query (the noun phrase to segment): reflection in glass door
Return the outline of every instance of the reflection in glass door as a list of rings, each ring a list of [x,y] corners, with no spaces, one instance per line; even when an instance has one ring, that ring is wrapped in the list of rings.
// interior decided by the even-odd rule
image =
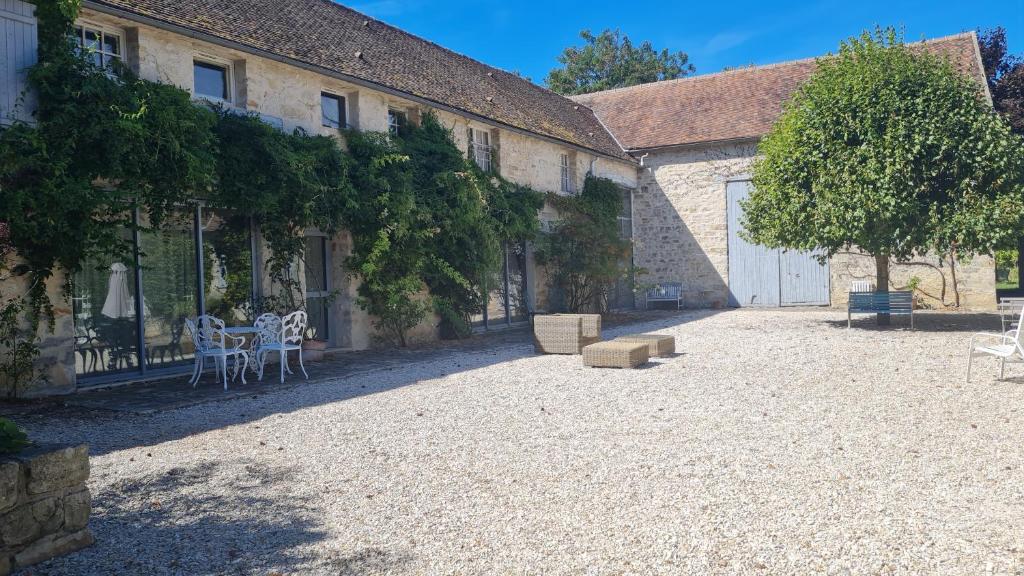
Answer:
[[[185,333],[184,318],[196,316],[198,308],[196,290],[198,278],[197,274],[193,212],[180,212],[170,215],[158,230],[147,229],[149,224],[144,217],[140,222],[142,229],[139,240],[143,303],[144,327],[144,341],[146,356],[146,369],[191,361],[193,352],[190,336]]]
[[[135,270],[118,261],[98,260],[89,263],[74,275],[72,299],[75,328],[75,349],[76,373],[84,375],[93,375],[128,371],[138,368],[137,331],[137,321],[135,303]]]
[[[75,326],[75,357],[77,374],[101,382],[118,378],[123,374],[144,373],[151,369],[189,365],[193,357],[191,339],[185,330],[184,320],[205,311],[224,319],[228,325],[252,324],[255,286],[251,219],[231,212],[193,208],[170,214],[158,229],[152,229],[145,215],[137,216],[138,231],[132,232],[137,249],[135,264],[112,261],[95,261],[73,276],[73,303]]]
[[[203,265],[204,288],[203,293],[206,313],[224,320],[227,326],[252,325],[255,320],[254,308],[253,249],[250,219],[245,216],[222,210],[205,210],[201,212],[202,223]]]
[[[481,328],[494,328],[528,320],[530,315],[527,300],[527,272],[525,243],[511,243],[504,246],[502,266],[487,284],[487,297],[484,309],[481,314],[473,315],[471,319],[474,327]]]
[[[327,238],[322,236],[307,236],[305,240],[304,267],[306,311],[308,315],[309,328],[311,332],[308,336],[313,339],[326,341],[330,339],[328,317],[329,290],[327,282],[328,256],[328,245]]]

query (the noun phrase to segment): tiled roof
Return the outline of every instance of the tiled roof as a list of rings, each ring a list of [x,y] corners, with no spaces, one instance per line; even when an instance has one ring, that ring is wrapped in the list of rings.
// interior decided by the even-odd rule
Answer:
[[[618,158],[628,158],[589,109],[513,74],[494,68],[393,27],[329,0],[97,0],[85,2],[86,6],[167,24],[381,86],[523,130]]]
[[[781,113],[783,105],[816,68],[815,58],[659,82],[577,96],[573,99],[591,108],[626,150],[641,150],[661,147],[759,138],[765,134]],[[947,56],[958,69],[974,76],[985,86],[985,79],[977,46],[977,38],[973,32],[931,40],[915,45],[934,53]]]

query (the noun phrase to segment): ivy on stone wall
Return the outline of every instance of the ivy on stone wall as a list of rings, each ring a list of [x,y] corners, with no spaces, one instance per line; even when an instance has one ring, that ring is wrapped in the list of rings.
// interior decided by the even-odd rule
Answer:
[[[273,281],[284,288],[284,307],[302,307],[302,293],[292,265],[302,256],[304,231],[312,226],[329,235],[346,228],[353,235],[353,254],[346,264],[361,281],[358,303],[375,316],[384,335],[404,345],[406,333],[432,310],[439,313],[447,336],[466,335],[470,316],[482,309],[485,280],[500,265],[502,242],[530,238],[536,231],[540,194],[476,169],[433,115],[426,113],[420,126],[407,126],[399,138],[377,133],[346,132],[346,150],[334,138],[282,132],[249,115],[196,105],[186,90],[137,78],[126,67],[99,68],[68,39],[80,6],[79,0],[38,1],[39,61],[28,77],[38,103],[33,123],[17,123],[0,131],[0,221],[16,259],[10,273],[27,278],[28,293],[9,298],[0,333],[17,335],[4,348],[25,346],[34,359],[40,323],[45,320],[53,331],[53,311],[46,285],[59,269],[65,272],[64,297],[70,295],[70,278],[93,259],[134,261],[136,247],[125,232],[139,228],[160,229],[171,213],[201,202],[254,218],[270,248],[268,271]],[[23,363],[0,367],[22,378]]]
[[[548,200],[559,212],[561,219],[554,223],[550,231],[542,236],[537,245],[537,262],[550,268],[550,287],[563,295],[565,308],[572,312],[602,312],[607,310],[609,290],[621,279],[630,279],[635,275],[629,258],[630,240],[621,238],[618,217],[622,207],[622,189],[610,180],[588,175],[579,196],[548,195]]]

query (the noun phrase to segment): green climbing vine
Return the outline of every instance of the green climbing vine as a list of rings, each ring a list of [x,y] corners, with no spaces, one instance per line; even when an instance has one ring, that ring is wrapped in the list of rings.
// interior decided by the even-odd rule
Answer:
[[[618,217],[622,207],[622,191],[618,185],[607,179],[588,176],[580,195],[564,196],[549,194],[548,201],[558,210],[560,217],[549,232],[543,235],[537,246],[537,263],[549,267],[551,287],[563,295],[565,309],[574,312],[602,312],[607,310],[609,290],[619,280],[632,278],[641,271],[634,269],[629,259],[630,241],[620,237]]]
[[[0,361],[0,375],[10,382],[31,379],[42,324],[54,331],[54,311],[47,287],[61,277],[64,299],[70,297],[71,277],[94,261],[133,263],[138,249],[129,232],[162,230],[175,215],[199,202],[254,220],[271,251],[266,260],[268,277],[280,288],[281,308],[302,306],[301,284],[293,271],[304,250],[304,231],[312,227],[329,234],[345,229],[352,233],[353,250],[346,266],[360,281],[358,303],[376,317],[383,335],[404,345],[407,332],[433,311],[441,317],[443,333],[454,338],[468,333],[471,314],[481,311],[487,279],[499,269],[503,242],[530,239],[537,231],[536,211],[543,204],[540,194],[479,170],[454,143],[451,134],[431,113],[418,125],[406,125],[400,136],[346,131],[344,148],[335,138],[275,130],[256,115],[197,105],[186,90],[141,79],[121,64],[101,69],[70,40],[80,0],[38,0],[39,63],[30,70],[29,83],[38,103],[32,120],[0,129],[0,222],[11,254],[3,258],[6,274],[17,280],[2,285],[29,287],[0,299],[0,346],[8,351]],[[244,239],[225,236],[217,248],[225,258],[242,257]],[[226,295],[242,291],[244,281],[229,277]]]

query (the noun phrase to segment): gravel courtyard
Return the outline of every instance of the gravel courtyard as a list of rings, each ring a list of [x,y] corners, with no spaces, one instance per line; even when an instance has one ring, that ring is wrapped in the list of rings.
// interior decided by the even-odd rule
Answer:
[[[980,360],[972,383],[963,382],[968,332],[998,326],[997,320],[941,314],[921,315],[918,330],[872,328],[869,319],[848,332],[844,313],[820,310],[688,312],[606,331],[606,335],[655,330],[676,335],[679,354],[634,371],[583,368],[578,357],[534,355],[525,335],[518,346],[459,352],[400,368],[145,416],[89,414],[28,418],[24,423],[36,440],[88,441],[92,446],[95,547],[33,568],[34,575],[119,574],[618,574],[1024,574],[1024,366],[1009,366],[1002,382],[995,361]]]

